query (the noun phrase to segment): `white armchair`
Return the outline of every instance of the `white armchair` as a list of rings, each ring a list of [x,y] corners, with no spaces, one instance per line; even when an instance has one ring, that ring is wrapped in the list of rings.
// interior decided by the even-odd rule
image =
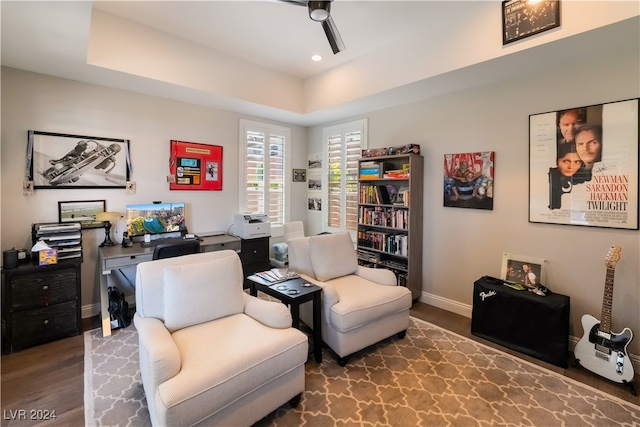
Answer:
[[[139,335],[140,370],[152,424],[156,426],[224,425],[249,426],[287,402],[297,405],[305,386],[304,365],[307,359],[308,343],[306,335],[292,327],[291,314],[284,304],[253,298],[242,291],[243,277],[242,268],[238,255],[232,250],[189,255],[142,263],[137,266],[135,326]]]
[[[344,366],[348,355],[365,348],[395,334],[403,338],[409,325],[409,311],[412,304],[412,295],[408,289],[397,285],[395,274],[389,270],[364,267],[357,264],[357,255],[348,232],[293,239],[288,241],[289,253],[289,268],[297,272],[306,279],[322,288],[322,333],[324,342],[337,354],[340,365]],[[313,328],[313,321],[308,308],[303,306],[301,310],[301,317],[306,324]]]

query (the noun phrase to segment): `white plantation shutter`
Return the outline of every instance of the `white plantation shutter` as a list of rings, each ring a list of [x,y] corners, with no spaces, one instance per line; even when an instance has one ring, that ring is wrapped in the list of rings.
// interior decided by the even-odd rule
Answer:
[[[357,161],[361,156],[361,150],[366,147],[366,120],[359,121],[324,129],[325,152],[326,176],[326,190],[325,199],[323,205],[327,207],[323,214],[325,231],[331,231],[347,230],[355,234],[357,226],[358,165]]]
[[[282,225],[286,220],[287,205],[285,178],[286,158],[286,146],[290,133],[289,129],[245,120],[241,120],[241,132],[242,140],[240,146],[241,205],[240,212],[258,212],[267,214],[271,223],[272,236],[282,235]]]

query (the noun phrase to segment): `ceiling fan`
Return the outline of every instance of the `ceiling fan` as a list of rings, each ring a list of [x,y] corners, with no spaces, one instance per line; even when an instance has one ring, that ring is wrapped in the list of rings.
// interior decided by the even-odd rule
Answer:
[[[288,3],[301,6],[305,6],[308,8],[309,16],[312,20],[321,23],[330,45],[334,54],[336,54],[346,49],[346,47],[330,14],[331,2],[334,0],[324,1],[285,0],[280,0]]]

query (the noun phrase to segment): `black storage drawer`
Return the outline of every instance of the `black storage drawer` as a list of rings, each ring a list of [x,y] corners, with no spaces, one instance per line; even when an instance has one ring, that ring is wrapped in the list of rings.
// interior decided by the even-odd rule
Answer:
[[[244,266],[246,264],[265,261],[268,267],[269,251],[269,237],[262,237],[264,238],[248,239],[243,239],[241,242],[241,247],[240,258]]]
[[[81,334],[81,257],[70,260],[65,260],[53,265],[43,266],[27,263],[12,269],[2,269],[2,352],[8,353],[61,338]]]
[[[504,346],[561,367],[567,368],[569,332],[570,298],[565,295],[553,293],[543,297],[524,290],[519,291],[500,284],[493,283],[490,278],[483,277],[474,283],[471,333]]]
[[[78,301],[69,301],[69,302],[57,304],[53,306],[18,312],[13,315],[13,336],[12,351],[17,351],[24,347],[44,343],[65,336],[74,336],[79,334],[77,318]]]
[[[77,294],[76,277],[76,270],[73,268],[46,273],[26,275],[16,275],[11,282],[12,293],[11,308],[15,310],[46,306],[75,299]]]
[[[254,273],[267,270],[270,268],[269,257],[269,243],[270,237],[260,237],[262,238],[248,239],[241,239],[241,251],[239,255],[240,257],[243,269],[243,274],[245,278],[243,288],[247,288],[250,287],[250,281],[246,278]]]

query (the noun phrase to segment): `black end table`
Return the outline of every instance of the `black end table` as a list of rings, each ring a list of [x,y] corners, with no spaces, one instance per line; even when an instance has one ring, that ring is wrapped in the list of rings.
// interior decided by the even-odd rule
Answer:
[[[292,326],[297,329],[300,329],[299,307],[303,302],[312,301],[313,309],[313,347],[315,362],[322,363],[322,345],[321,322],[321,288],[301,278],[292,279],[275,284],[271,284],[256,275],[252,275],[247,278],[250,283],[250,294],[256,297],[258,291],[262,292],[279,300],[290,307],[292,318]]]

